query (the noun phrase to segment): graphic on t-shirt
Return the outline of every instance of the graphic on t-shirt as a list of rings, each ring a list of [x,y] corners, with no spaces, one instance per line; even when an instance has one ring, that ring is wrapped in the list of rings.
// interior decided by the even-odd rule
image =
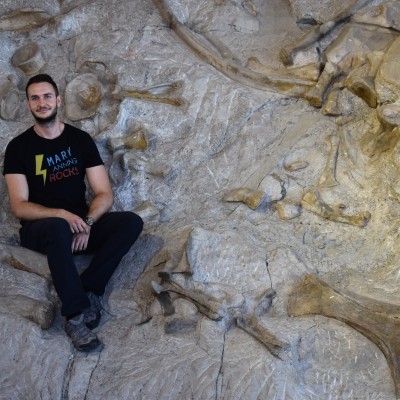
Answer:
[[[35,155],[36,175],[43,175],[44,186],[46,183],[47,174],[49,171],[49,183],[59,181],[66,178],[73,176],[79,175],[79,171],[76,165],[78,162],[76,158],[71,153],[71,149],[69,146],[68,149],[55,154],[51,156],[44,158],[44,154]]]
[[[46,169],[42,169],[42,164],[44,155],[42,154],[35,156],[36,166],[36,175],[43,175],[44,184],[45,186],[47,172]]]

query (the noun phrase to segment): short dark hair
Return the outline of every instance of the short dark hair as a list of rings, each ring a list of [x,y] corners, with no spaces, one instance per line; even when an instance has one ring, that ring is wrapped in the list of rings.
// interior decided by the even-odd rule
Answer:
[[[26,86],[26,96],[28,99],[28,89],[31,84],[46,82],[52,85],[55,91],[56,96],[59,96],[59,92],[58,88],[56,84],[50,75],[46,74],[39,74],[30,78]]]

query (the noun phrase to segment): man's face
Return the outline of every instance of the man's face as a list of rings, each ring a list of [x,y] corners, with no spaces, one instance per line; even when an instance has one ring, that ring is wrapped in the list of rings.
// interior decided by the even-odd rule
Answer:
[[[47,125],[55,120],[58,111],[58,107],[61,103],[61,99],[60,96],[56,96],[55,91],[53,87],[50,83],[44,82],[31,84],[28,88],[28,106],[33,116],[38,123],[42,125]]]

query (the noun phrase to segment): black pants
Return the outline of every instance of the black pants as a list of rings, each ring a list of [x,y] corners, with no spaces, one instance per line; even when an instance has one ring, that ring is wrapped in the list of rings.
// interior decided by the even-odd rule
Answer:
[[[81,312],[90,305],[86,292],[90,291],[98,295],[103,295],[107,283],[123,257],[128,251],[140,234],[143,228],[143,221],[139,216],[131,212],[111,212],[104,215],[92,226],[87,249],[79,254],[87,253],[95,255],[87,269],[79,276],[78,272],[73,259],[72,246],[73,235],[67,221],[61,218],[47,218],[24,223],[20,231],[21,244],[25,247],[47,255],[48,264],[56,291],[62,303],[61,315],[73,315]]]

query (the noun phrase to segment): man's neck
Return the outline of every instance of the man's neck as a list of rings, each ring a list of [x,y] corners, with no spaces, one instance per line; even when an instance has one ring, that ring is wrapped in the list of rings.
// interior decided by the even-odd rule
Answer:
[[[42,124],[36,123],[33,128],[36,134],[41,137],[48,139],[54,139],[60,136],[62,133],[64,129],[64,123],[61,122],[57,119],[48,124]]]

